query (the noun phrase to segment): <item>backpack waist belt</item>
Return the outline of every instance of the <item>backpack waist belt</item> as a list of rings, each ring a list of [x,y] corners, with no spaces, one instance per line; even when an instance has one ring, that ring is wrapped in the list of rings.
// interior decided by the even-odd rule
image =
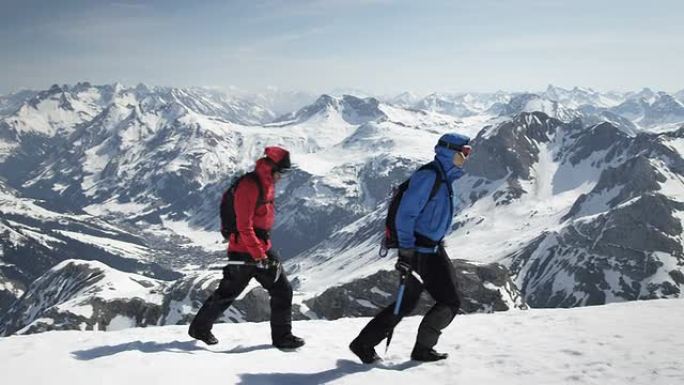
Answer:
[[[270,238],[271,234],[270,235],[270,230],[261,229],[257,228],[254,228],[254,231],[257,237],[258,238],[263,241],[266,242],[268,242]]]
[[[415,239],[416,239],[415,243],[416,247],[420,247],[433,248],[439,245],[441,241],[435,241],[425,236],[418,233],[414,233]]]
[[[257,228],[253,228],[253,229],[255,233],[256,237],[264,242],[268,242],[270,238],[270,230],[268,230]],[[234,233],[236,238],[236,242],[239,242],[239,235],[241,235],[237,232],[235,233]]]

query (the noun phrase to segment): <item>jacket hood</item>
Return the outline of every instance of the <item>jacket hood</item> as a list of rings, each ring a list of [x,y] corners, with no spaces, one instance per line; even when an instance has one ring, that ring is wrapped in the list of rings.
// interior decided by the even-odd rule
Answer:
[[[265,156],[273,162],[275,166],[274,169],[277,171],[283,171],[288,169],[292,166],[290,158],[290,153],[283,148],[275,146],[266,147],[264,152]]]
[[[453,164],[453,158],[457,150],[448,148],[439,143],[445,143],[458,147],[469,144],[470,138],[461,134],[453,133],[448,133],[440,137],[438,144],[434,147],[435,153],[435,159],[440,165],[444,171],[447,177],[447,180],[451,183],[464,175],[463,169],[458,167]]]
[[[266,158],[261,158],[256,161],[255,171],[256,173],[262,181],[262,183],[265,182],[271,184],[273,180],[273,171],[274,163]]]

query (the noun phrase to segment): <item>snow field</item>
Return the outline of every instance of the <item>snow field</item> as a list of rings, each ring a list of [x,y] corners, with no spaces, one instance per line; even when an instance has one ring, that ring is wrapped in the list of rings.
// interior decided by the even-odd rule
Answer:
[[[294,332],[307,340],[307,345],[295,352],[283,352],[270,347],[269,323],[220,324],[213,329],[221,343],[210,348],[186,336],[186,326],[176,326],[129,329],[115,332],[52,332],[35,335],[0,338],[0,356],[4,383],[49,384],[116,384],[127,383],[166,384],[211,383],[240,384],[413,384],[650,384],[682,384],[684,380],[681,358],[684,354],[684,339],[675,320],[684,318],[684,300],[658,300],[582,308],[533,310],[458,316],[443,335],[437,349],[450,353],[449,359],[435,363],[419,363],[408,360],[421,317],[407,317],[396,329],[392,344],[382,364],[363,365],[347,350],[347,345],[367,322],[368,318],[294,322]],[[384,353],[384,341],[378,348],[378,353]]]

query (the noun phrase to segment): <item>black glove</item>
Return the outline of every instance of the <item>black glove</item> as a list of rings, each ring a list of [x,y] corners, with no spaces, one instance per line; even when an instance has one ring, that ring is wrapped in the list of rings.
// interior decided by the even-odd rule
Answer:
[[[277,261],[279,262],[281,258],[279,253],[273,249],[271,249],[266,252],[266,253],[269,259],[272,260]]]
[[[278,252],[272,249],[266,252],[266,254],[268,258],[267,259],[263,261],[265,269],[266,268],[273,269],[277,269],[279,268],[281,263],[280,260],[280,256]]]
[[[395,267],[400,273],[404,274],[408,274],[412,270],[412,266],[415,264],[415,260],[416,256],[415,249],[409,248],[400,248],[398,251],[398,260]]]

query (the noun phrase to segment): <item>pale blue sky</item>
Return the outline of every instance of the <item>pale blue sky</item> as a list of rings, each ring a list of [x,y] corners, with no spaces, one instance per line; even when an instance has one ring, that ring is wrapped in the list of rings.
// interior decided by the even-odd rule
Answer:
[[[60,1],[0,0],[0,94],[23,87],[45,88],[54,83],[73,83],[86,80],[97,84],[119,81],[128,84],[143,82],[155,85],[237,87],[251,90],[274,86],[284,89],[324,92],[337,88],[358,88],[374,93],[454,91],[538,90],[550,83],[566,87],[578,86],[623,90],[647,86],[668,91],[684,89],[684,2],[677,0],[634,1],[630,0],[546,0],[484,0],[474,1],[365,0],[137,1]]]

